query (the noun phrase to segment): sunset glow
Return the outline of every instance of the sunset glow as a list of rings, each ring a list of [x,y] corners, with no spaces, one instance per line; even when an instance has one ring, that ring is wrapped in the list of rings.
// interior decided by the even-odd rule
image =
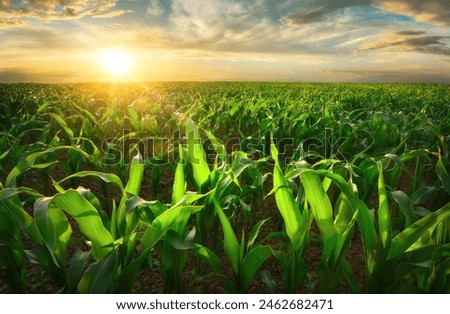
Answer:
[[[131,56],[124,51],[115,49],[111,49],[109,50],[105,50],[101,52],[100,57],[104,70],[111,74],[116,75],[127,73],[130,69],[131,65]]]
[[[152,81],[248,81],[383,82],[419,82],[450,83],[450,0],[429,0],[425,6],[423,0],[279,0],[225,0],[173,0],[121,1],[112,0],[96,1],[43,1],[7,1],[0,5],[0,82],[28,81],[43,82],[104,81],[114,76],[129,80]],[[95,52],[108,50],[113,47],[121,49],[98,56]]]

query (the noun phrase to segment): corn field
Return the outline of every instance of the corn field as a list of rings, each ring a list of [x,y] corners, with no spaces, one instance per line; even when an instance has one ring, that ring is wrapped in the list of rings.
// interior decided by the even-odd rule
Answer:
[[[444,85],[254,83],[188,83],[118,84],[1,84],[0,92],[0,292],[5,293],[212,293],[450,293],[450,167],[449,163],[450,99],[449,87]]]

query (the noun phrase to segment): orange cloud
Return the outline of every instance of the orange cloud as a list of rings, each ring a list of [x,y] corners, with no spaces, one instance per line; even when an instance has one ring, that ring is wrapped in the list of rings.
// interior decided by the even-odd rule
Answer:
[[[103,18],[108,18],[118,16],[130,11],[126,10],[113,10],[117,2],[116,0],[99,0],[95,1],[83,0],[30,0],[21,2],[17,4],[7,0],[0,0],[0,18],[12,19],[31,18],[48,21],[51,20],[60,20],[79,19],[88,16]]]
[[[440,26],[450,26],[450,0],[430,0],[426,1],[420,0],[376,0],[375,2],[383,11],[401,14],[409,16],[419,22],[430,23]]]
[[[432,54],[436,54],[450,56],[450,50],[444,41],[450,38],[449,37],[441,36],[422,35],[426,32],[408,31],[401,31],[399,32],[394,32],[387,34],[386,38],[368,44],[357,50],[360,51],[364,51],[380,49],[386,49],[396,51],[408,51]]]

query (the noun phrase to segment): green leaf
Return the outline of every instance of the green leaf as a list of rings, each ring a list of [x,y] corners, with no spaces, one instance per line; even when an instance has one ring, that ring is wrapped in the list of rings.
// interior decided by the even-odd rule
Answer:
[[[409,174],[409,172],[402,159],[398,156],[394,154],[387,154],[383,156],[392,160],[404,171]]]
[[[293,246],[295,251],[301,251],[303,247],[303,243],[309,231],[309,223],[308,214],[305,210],[302,214],[298,205],[294,197],[291,187],[284,177],[278,162],[278,152],[275,145],[271,143],[271,148],[272,158],[276,161],[273,174],[273,184],[276,203],[281,215],[282,215],[285,225],[287,234]]]
[[[54,113],[49,113],[49,114],[52,118],[55,121],[62,127],[64,131],[67,135],[70,142],[72,145],[74,142],[74,134],[73,132],[64,120],[63,118],[62,118],[58,115]]]
[[[29,189],[21,188],[15,188],[13,189],[5,189],[0,192],[0,212],[3,212],[7,216],[15,219],[19,225],[23,233],[34,241],[38,244],[42,244],[43,240],[38,228],[37,227],[34,220],[24,209],[17,194],[22,191]]]
[[[192,120],[188,119],[186,126],[187,146],[189,160],[192,166],[194,179],[196,183],[199,188],[207,181],[210,173],[209,167],[206,161],[205,153],[202,146],[202,141],[198,129]]]
[[[408,195],[401,191],[395,191],[391,193],[393,199],[398,203],[399,207],[400,210],[405,217],[406,221],[405,226],[405,228],[409,226],[414,222],[417,221],[418,218],[414,212],[414,209],[413,204],[411,200]]]
[[[436,173],[439,178],[441,181],[446,192],[450,195],[450,177],[444,164],[442,160],[442,156],[440,155],[439,154],[439,159],[436,165]]]
[[[220,274],[221,273],[220,266],[221,265],[219,257],[212,251],[206,247],[200,244],[195,243],[193,248],[192,250],[195,254],[206,262],[211,266],[213,270],[216,274]]]
[[[261,229],[261,227],[271,218],[266,218],[268,219],[261,220],[255,225],[253,227],[251,231],[250,232],[249,237],[247,241],[247,249],[249,249],[254,243]]]
[[[240,248],[239,243],[233,230],[231,225],[217,200],[214,198],[213,200],[216,212],[221,223],[223,231],[224,237],[224,250],[231,264],[233,270],[235,274],[239,274],[240,258]]]
[[[365,247],[366,255],[366,261],[370,272],[372,272],[375,261],[375,254],[377,247],[377,236],[373,219],[373,217],[366,205],[360,199],[356,197],[353,191],[349,185],[341,176],[326,170],[307,170],[309,171],[313,171],[317,174],[332,179],[334,184],[337,185],[341,192],[345,194],[353,211],[357,211],[357,219]]]
[[[360,294],[361,292],[360,284],[359,284],[358,280],[355,275],[354,275],[349,263],[345,260],[343,262],[343,273],[346,280],[349,285],[350,289],[351,289],[352,293],[356,294]]]
[[[257,246],[251,250],[249,252],[245,257],[242,263],[240,274],[241,282],[245,292],[247,291],[252,280],[254,276],[257,271],[267,259],[273,255],[272,250],[270,246],[265,246],[259,245],[261,246]]]
[[[33,168],[36,164],[38,159],[49,154],[59,150],[66,150],[73,149],[79,152],[83,156],[89,158],[89,154],[78,148],[73,146],[59,146],[57,147],[53,147],[41,152],[34,153],[28,156],[23,160],[18,163],[10,172],[8,176],[5,181],[6,187],[15,187],[17,183],[17,178],[25,172]],[[44,163],[47,164],[49,163]]]
[[[138,151],[137,154],[133,157],[130,168],[128,181],[126,186],[125,189],[126,193],[128,193],[134,195],[138,195],[140,191],[144,169],[144,165],[142,156]]]
[[[311,207],[313,216],[318,226],[325,244],[324,251],[324,258],[326,259],[332,255],[336,248],[338,234],[334,225],[333,218],[333,212],[330,200],[325,192],[317,174],[315,174],[312,170],[306,169],[300,173],[301,181],[306,193],[306,198]]]
[[[84,252],[79,249],[77,249],[74,254],[72,258],[68,274],[68,278],[66,288],[66,292],[71,293],[75,292],[78,283],[84,270],[87,266],[89,261],[90,256],[90,252]]]
[[[383,166],[381,162],[378,162],[378,169],[379,173],[378,184],[379,204],[378,213],[378,222],[379,234],[383,248],[384,252],[388,251],[390,246],[392,230],[389,203],[386,190],[383,173]]]
[[[61,269],[64,269],[64,264],[70,239],[72,234],[72,229],[66,217],[60,208],[51,205],[52,198],[42,198],[34,203],[34,215],[36,224],[43,238],[45,244],[49,251],[55,265]]]
[[[450,202],[440,209],[428,215],[417,221],[397,235],[397,236],[392,239],[391,245],[387,259],[392,259],[406,252],[424,235],[435,228],[440,222],[450,218]],[[414,248],[417,249],[421,247],[419,246]]]
[[[123,235],[130,234],[134,228],[134,224],[127,223],[126,219],[127,209],[127,202],[130,196],[138,195],[140,191],[141,187],[142,180],[144,172],[144,167],[143,160],[139,150],[133,158],[130,167],[128,181],[125,187],[125,191],[127,195],[123,195],[113,218],[111,222],[115,229],[111,229],[114,237],[119,237]]]
[[[35,190],[30,188],[24,187],[19,187],[15,188],[5,188],[0,191],[0,201],[13,197],[22,193],[35,197],[42,197],[42,195]]]
[[[180,146],[180,160],[178,163],[176,168],[172,194],[172,205],[174,205],[182,199],[182,198],[186,193],[186,184],[184,166],[183,149],[181,145]]]
[[[113,247],[113,238],[103,224],[100,215],[93,205],[83,198],[77,190],[69,190],[66,192],[55,196],[52,201],[64,211],[75,219],[82,233],[86,236],[88,240],[92,242],[93,250],[92,256],[96,259],[102,259],[112,251]]]
[[[65,178],[60,181],[56,182],[56,184],[60,184],[73,178],[80,177],[90,177],[88,176],[96,177],[102,180],[106,183],[112,183],[119,187],[122,192],[124,189],[122,182],[118,176],[112,173],[107,173],[95,171],[80,171]]]
[[[223,144],[215,137],[213,133],[208,130],[204,130],[205,133],[211,142],[211,143],[213,146],[215,151],[217,152],[218,156],[222,161],[226,161],[227,157],[227,153]]]
[[[187,220],[192,213],[199,211],[204,207],[201,206],[176,206],[178,207],[173,207],[167,210],[153,220],[153,221],[145,232],[142,238],[141,242],[144,248],[144,249],[151,248],[163,237],[168,230],[176,224],[183,223]]]
[[[103,294],[107,292],[112,283],[115,272],[115,267],[116,261],[117,251],[113,251],[104,258],[90,265],[78,284],[77,291],[78,293],[91,294]]]
[[[151,247],[142,252],[139,256],[133,259],[120,273],[117,279],[116,284],[115,293],[129,293],[131,292],[142,265],[151,253]]]

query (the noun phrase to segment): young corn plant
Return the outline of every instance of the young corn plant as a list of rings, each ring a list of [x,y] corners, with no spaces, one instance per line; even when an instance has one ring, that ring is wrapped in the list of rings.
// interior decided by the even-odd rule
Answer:
[[[437,273],[442,273],[447,261],[446,255],[448,242],[442,242],[442,238],[438,235],[442,227],[447,225],[450,215],[450,202],[439,209],[413,222],[394,236],[389,204],[389,196],[386,189],[383,170],[383,162],[377,162],[378,170],[378,193],[379,197],[378,220],[378,249],[374,267],[369,271],[368,284],[368,292],[378,292],[401,291],[405,292],[432,291],[439,287],[446,291],[447,280],[434,277]],[[419,274],[418,282],[413,275],[417,270]],[[431,269],[427,267],[424,265],[430,265]]]
[[[99,256],[92,254],[93,258],[98,257],[96,263],[90,265],[80,281],[77,292],[107,291],[112,292],[130,292],[141,267],[146,260],[151,260],[151,252],[168,231],[177,231],[181,234],[186,228],[190,215],[202,209],[201,206],[190,205],[205,195],[185,195],[185,191],[182,187],[183,174],[182,163],[178,167],[173,198],[173,204],[169,207],[157,201],[146,201],[138,196],[141,185],[144,167],[142,159],[139,153],[133,159],[127,184],[123,189],[123,195],[117,209],[114,205],[111,220],[103,214],[96,216],[100,217],[106,231],[105,235],[110,243],[100,246],[107,250],[106,255]],[[92,172],[82,172],[72,176],[96,176],[107,182],[112,182],[121,187],[121,181],[116,175]],[[172,279],[166,278],[166,286],[171,287],[174,283],[180,285],[178,278]],[[161,266],[162,272],[167,274],[165,268],[175,270],[162,261]],[[99,282],[95,277],[100,276],[105,276],[101,286],[98,286]],[[93,243],[92,235],[86,235],[87,239]],[[163,250],[168,248],[162,243]],[[164,251],[162,259],[166,260]]]
[[[30,189],[24,188],[5,188],[0,182],[0,233],[1,237],[0,244],[0,265],[6,268],[2,281],[8,284],[10,291],[14,293],[26,293],[26,272],[24,260],[31,252],[25,249],[22,236],[24,234],[35,240],[39,243],[42,241],[32,217],[25,211],[18,196],[21,193],[35,197],[40,197],[41,195]]]
[[[322,291],[326,293],[335,293],[342,278],[345,278],[353,292],[360,293],[360,288],[349,264],[346,259],[346,254],[349,248],[353,234],[354,225],[358,221],[363,238],[367,245],[366,256],[367,265],[371,266],[373,253],[374,239],[373,221],[367,206],[358,198],[353,186],[352,181],[347,182],[343,177],[335,173],[331,170],[322,170],[304,169],[299,174],[300,180],[305,192],[305,197],[311,209],[312,215],[319,229],[323,246],[322,258],[318,270]],[[326,191],[332,182],[341,191],[334,205],[334,211],[330,200]],[[324,177],[322,182],[319,177]]]
[[[191,166],[194,182],[200,190],[209,191],[209,195],[204,200],[205,210],[197,215],[199,222],[199,228],[206,226],[214,226],[214,222],[218,219],[222,227],[223,235],[223,251],[227,257],[234,275],[233,279],[227,278],[220,270],[219,259],[216,254],[202,245],[197,244],[192,248],[195,254],[208,262],[230,292],[247,292],[251,281],[264,262],[272,255],[272,248],[261,244],[256,245],[255,240],[265,220],[258,222],[252,229],[246,243],[243,229],[240,244],[232,226],[224,211],[223,204],[235,191],[234,185],[238,187],[237,192],[241,191],[238,178],[242,172],[253,164],[250,160],[246,159],[243,154],[235,153],[232,164],[228,165],[229,157],[224,148],[211,132],[206,132],[217,154],[212,172],[209,168],[203,148],[198,128],[190,119],[186,126],[187,142],[187,156]],[[236,197],[243,197],[239,193]]]
[[[283,290],[288,293],[295,293],[306,277],[309,269],[304,260],[304,254],[308,248],[309,240],[309,234],[311,223],[311,216],[309,211],[302,201],[300,205],[295,198],[292,190],[281,168],[280,162],[278,158],[278,151],[275,145],[271,143],[271,155],[275,163],[273,173],[273,191],[278,209],[283,219],[285,226],[285,231],[289,241],[287,250],[283,252],[277,252],[276,256],[280,262],[283,270]]]

